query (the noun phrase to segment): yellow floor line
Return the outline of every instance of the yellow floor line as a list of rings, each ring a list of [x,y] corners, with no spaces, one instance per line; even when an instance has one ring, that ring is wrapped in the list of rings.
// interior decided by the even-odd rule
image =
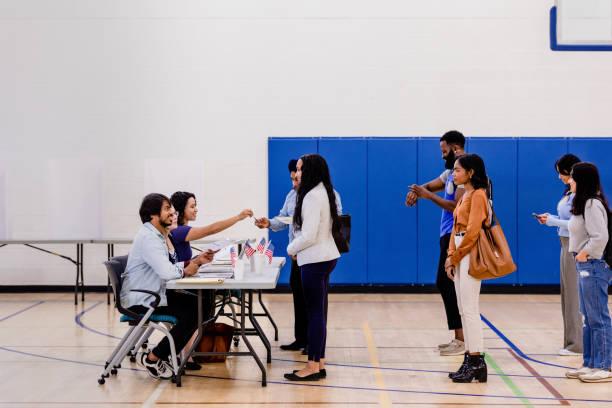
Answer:
[[[372,335],[370,327],[368,323],[364,321],[363,328],[369,352],[371,361],[371,365],[375,367],[380,367],[380,365]],[[376,381],[376,385],[380,390],[380,404],[383,408],[387,408],[391,407],[391,403],[387,391],[384,391],[385,387],[384,379],[383,374],[381,370],[374,370],[375,377]]]

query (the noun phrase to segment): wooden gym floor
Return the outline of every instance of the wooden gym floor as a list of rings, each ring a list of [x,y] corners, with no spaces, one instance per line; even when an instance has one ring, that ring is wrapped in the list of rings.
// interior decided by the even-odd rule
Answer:
[[[97,383],[103,364],[127,326],[119,323],[117,311],[107,305],[104,294],[88,294],[84,303],[73,306],[73,294],[0,294],[0,407],[228,407],[354,407],[359,406],[476,407],[545,406],[612,407],[612,383],[588,384],[564,378],[565,367],[580,366],[581,357],[561,357],[554,354],[562,345],[562,326],[559,295],[481,295],[481,308],[489,373],[488,383],[454,384],[447,377],[447,372],[458,368],[463,356],[441,357],[435,345],[450,340],[439,294],[335,294],[330,296],[328,335],[328,378],[315,383],[291,383],[284,381],[283,374],[301,366],[305,358],[298,353],[281,351],[278,346],[293,340],[291,295],[265,295],[264,299],[280,329],[280,341],[273,343],[273,362],[268,367],[268,387],[261,388],[258,368],[250,357],[232,357],[225,363],[209,364],[185,377],[182,389],[167,381],[155,381],[136,365],[125,360],[118,376],[109,378],[103,386]],[[261,318],[260,322],[271,340],[274,333],[268,320]],[[260,355],[265,358],[264,348],[258,339],[250,338]]]

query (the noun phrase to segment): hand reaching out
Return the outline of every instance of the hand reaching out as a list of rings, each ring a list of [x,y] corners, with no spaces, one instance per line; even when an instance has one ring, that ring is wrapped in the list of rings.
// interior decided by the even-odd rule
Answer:
[[[250,209],[245,209],[241,211],[237,216],[239,220],[242,220],[248,217],[252,217],[253,215],[253,211]]]
[[[261,229],[267,228],[270,226],[270,222],[268,218],[264,217],[258,219],[255,219],[254,223],[255,225],[256,226]]]

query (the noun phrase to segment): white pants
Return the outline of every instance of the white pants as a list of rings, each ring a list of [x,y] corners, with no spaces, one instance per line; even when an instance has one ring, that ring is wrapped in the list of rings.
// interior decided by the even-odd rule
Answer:
[[[470,256],[469,253],[460,261],[459,267],[456,269],[454,282],[457,299],[458,307],[461,318],[466,348],[470,353],[484,352],[481,318],[479,311],[479,296],[481,285],[481,280],[476,279],[469,275],[469,270]],[[459,247],[464,237],[460,236],[454,236],[455,243],[456,247]]]

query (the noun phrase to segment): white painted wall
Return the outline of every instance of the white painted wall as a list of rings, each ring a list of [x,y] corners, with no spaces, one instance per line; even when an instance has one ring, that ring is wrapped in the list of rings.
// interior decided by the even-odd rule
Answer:
[[[261,217],[267,210],[267,136],[434,136],[454,127],[471,136],[612,136],[612,123],[608,118],[612,97],[612,53],[556,53],[549,51],[548,16],[553,0],[384,0],[236,1],[84,0],[4,0],[0,2],[0,218],[0,238],[65,238],[73,233],[112,237],[133,237],[140,224],[136,211],[143,195],[152,190],[169,193],[174,179],[177,187],[198,193],[201,224],[230,216],[249,206]],[[73,284],[74,268],[63,260],[22,247],[10,246],[0,249],[0,284]],[[85,283],[104,284],[105,246],[85,246]],[[255,236],[262,233],[245,221],[222,235]],[[74,254],[74,248],[57,246],[50,249]],[[168,173],[160,174],[157,166],[166,166]]]

